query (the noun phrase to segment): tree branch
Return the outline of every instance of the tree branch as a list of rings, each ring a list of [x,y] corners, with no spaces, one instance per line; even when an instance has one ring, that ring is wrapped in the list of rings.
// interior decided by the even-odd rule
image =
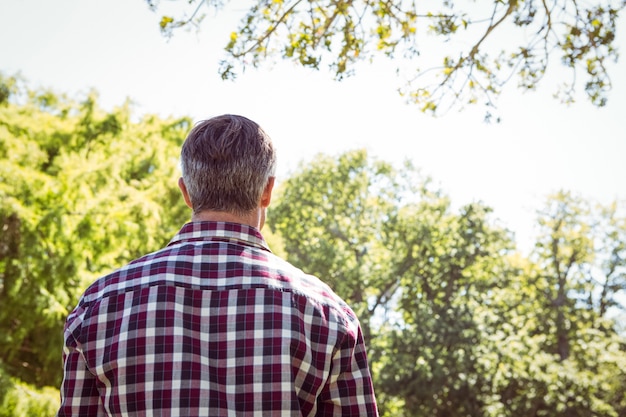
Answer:
[[[303,0],[298,0],[282,14],[275,24],[270,26],[261,37],[257,38],[253,45],[246,50],[242,52],[238,53],[231,51],[231,55],[235,58],[240,58],[255,50],[275,32],[280,24],[284,22],[284,21],[292,12]]]

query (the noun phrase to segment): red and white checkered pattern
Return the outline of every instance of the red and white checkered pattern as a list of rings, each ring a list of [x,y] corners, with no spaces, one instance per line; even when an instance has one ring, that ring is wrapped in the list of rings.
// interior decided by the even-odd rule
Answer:
[[[86,290],[77,307],[68,317],[65,330],[64,361],[65,375],[61,391],[62,401],[58,416],[377,416],[375,400],[359,323],[352,310],[321,281],[300,271],[271,253],[260,233],[254,228],[240,224],[217,222],[194,222],[185,225],[166,248],[146,256],[98,280]]]

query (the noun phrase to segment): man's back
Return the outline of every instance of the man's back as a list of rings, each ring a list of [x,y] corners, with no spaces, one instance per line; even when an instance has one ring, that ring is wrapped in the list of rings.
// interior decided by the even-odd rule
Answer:
[[[334,415],[375,416],[376,408],[360,327],[352,310],[317,278],[305,274],[273,255],[256,229],[242,224],[219,222],[196,222],[185,225],[167,248],[146,256],[99,280],[87,290],[78,306],[68,319],[65,334],[65,380],[62,388],[63,402],[59,415],[96,415],[96,411],[108,415],[139,415],[224,416],[228,415],[291,416]]]

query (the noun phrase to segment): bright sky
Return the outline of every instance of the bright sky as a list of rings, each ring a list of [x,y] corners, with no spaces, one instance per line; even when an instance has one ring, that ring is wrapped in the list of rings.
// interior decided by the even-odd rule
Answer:
[[[626,60],[612,66],[613,89],[607,106],[599,110],[588,103],[581,93],[576,104],[568,108],[552,98],[554,84],[545,83],[540,91],[522,94],[512,81],[498,103],[501,124],[484,124],[484,108],[475,107],[458,114],[456,110],[436,119],[405,103],[396,92],[399,82],[391,70],[383,65],[360,67],[356,76],[338,83],[326,72],[311,72],[286,63],[249,70],[234,82],[222,82],[216,70],[227,35],[237,22],[223,15],[206,19],[199,33],[178,32],[169,42],[158,31],[159,16],[150,12],[144,0],[0,0],[0,69],[6,76],[20,71],[32,87],[41,86],[77,96],[95,87],[106,109],[123,103],[129,97],[135,104],[136,111],[178,116],[188,115],[197,120],[225,113],[239,113],[259,122],[272,137],[279,151],[279,174],[284,176],[318,152],[334,154],[347,150],[365,147],[374,156],[394,163],[409,158],[446,191],[456,205],[480,200],[493,207],[497,217],[517,234],[520,243],[528,242],[532,233],[534,214],[547,194],[562,188],[605,203],[617,198],[626,200]],[[626,20],[623,16],[618,27],[618,48],[626,48]],[[555,70],[553,80],[565,75]]]

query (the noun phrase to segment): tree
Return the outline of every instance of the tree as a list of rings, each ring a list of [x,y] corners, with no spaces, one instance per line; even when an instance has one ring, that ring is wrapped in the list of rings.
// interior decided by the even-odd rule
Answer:
[[[577,324],[584,323],[597,329],[608,331],[606,319],[610,310],[624,313],[626,305],[618,295],[626,293],[626,248],[624,242],[626,235],[626,218],[616,201],[608,206],[596,206],[569,192],[561,191],[549,197],[545,207],[539,211],[538,225],[540,234],[530,259],[539,266],[535,284],[544,294],[546,310],[552,312],[545,322],[554,323],[556,337],[551,348],[563,361],[570,357],[570,334],[575,333]],[[585,317],[571,317],[575,313]]]
[[[624,265],[619,259],[624,255],[620,240],[626,230],[615,203],[607,210],[601,206],[595,207],[589,202],[568,192],[562,191],[547,198],[545,206],[538,211],[538,234],[534,251],[529,258],[521,262],[519,281],[516,290],[507,293],[511,310],[502,317],[509,325],[497,339],[500,343],[488,350],[498,353],[499,366],[495,369],[498,391],[509,407],[520,411],[520,415],[532,415],[595,416],[599,415],[616,416],[624,414],[624,385],[626,357],[626,345],[603,306],[626,289],[617,278]]]
[[[558,60],[570,71],[571,78],[559,87],[558,95],[564,102],[571,102],[580,77],[584,80],[584,89],[590,101],[597,106],[605,105],[611,85],[608,69],[609,61],[618,59],[614,44],[617,19],[626,5],[625,0],[606,0],[591,3],[568,0],[494,0],[489,4],[473,1],[442,1],[420,2],[397,0],[341,0],[329,2],[316,0],[276,0],[250,3],[239,27],[232,32],[225,48],[227,55],[220,68],[222,78],[231,79],[247,65],[255,67],[275,56],[295,62],[305,67],[317,69],[326,64],[337,80],[352,75],[358,62],[384,57],[395,61],[407,84],[399,89],[407,100],[418,104],[422,110],[438,114],[456,106],[482,102],[489,107],[495,106],[495,98],[513,77],[518,78],[518,87],[525,90],[534,89],[539,85],[548,67]],[[204,16],[201,9],[205,6],[220,10],[225,3],[218,0],[189,0],[161,17],[160,23],[161,31],[169,37],[179,27],[199,26]],[[153,11],[160,7],[158,0],[145,0]]]
[[[59,386],[62,370],[60,365],[63,323],[82,290],[97,277],[140,255],[164,245],[187,218],[188,212],[179,196],[176,184],[179,149],[191,123],[187,118],[164,120],[149,115],[134,123],[128,105],[106,112],[98,107],[96,93],[90,93],[82,100],[76,101],[47,90],[29,90],[24,82],[14,77],[0,77],[0,83],[10,96],[0,107],[0,243],[0,355],[6,374],[30,384]]]

